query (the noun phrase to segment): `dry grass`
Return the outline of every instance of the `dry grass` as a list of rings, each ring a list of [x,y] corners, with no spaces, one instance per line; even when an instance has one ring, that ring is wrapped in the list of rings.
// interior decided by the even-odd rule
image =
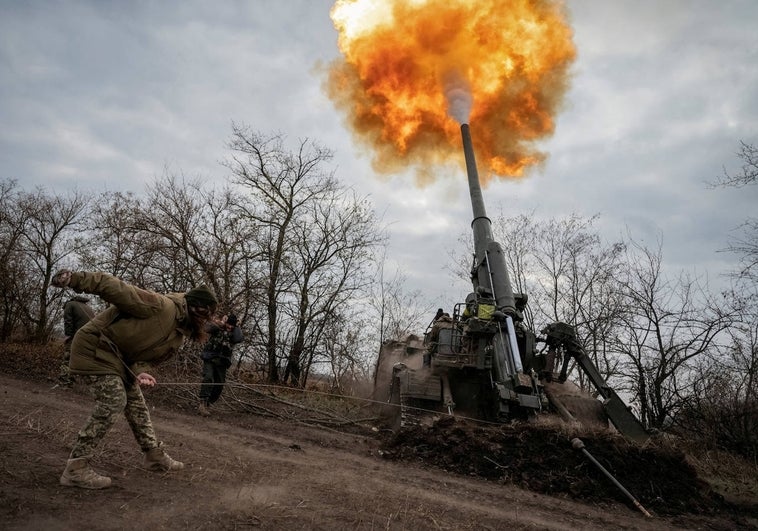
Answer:
[[[0,343],[0,355],[3,361],[3,372],[24,378],[45,381],[53,381],[57,380],[64,353],[63,342],[55,341],[45,344],[23,343]]]
[[[758,504],[758,464],[748,461],[743,457],[718,451],[700,451],[690,448],[686,453],[687,459],[697,471],[699,477],[709,483],[714,490],[730,502],[740,504]]]
[[[63,442],[68,440],[73,432],[75,433],[76,428],[72,422],[65,420],[59,420],[52,424],[48,422],[43,408],[38,408],[28,412],[14,414],[4,420],[5,428],[0,435],[9,435],[12,433],[21,433],[44,437],[49,440]]]

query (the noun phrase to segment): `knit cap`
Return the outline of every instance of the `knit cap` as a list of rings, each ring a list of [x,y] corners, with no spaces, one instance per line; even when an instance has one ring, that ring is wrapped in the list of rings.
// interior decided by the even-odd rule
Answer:
[[[189,306],[200,307],[215,307],[217,304],[217,300],[212,290],[205,285],[201,285],[186,292],[185,298]]]

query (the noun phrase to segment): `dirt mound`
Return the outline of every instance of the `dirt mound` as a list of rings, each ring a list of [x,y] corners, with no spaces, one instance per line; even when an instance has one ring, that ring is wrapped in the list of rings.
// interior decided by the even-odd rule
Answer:
[[[460,474],[476,476],[550,495],[562,495],[594,503],[611,502],[629,503],[629,499],[582,453],[572,449],[571,440],[575,435],[553,429],[526,424],[497,426],[481,425],[446,417],[425,428],[404,428],[382,443],[383,456],[390,459],[418,461]],[[724,503],[698,476],[680,452],[654,444],[640,447],[612,434],[602,433],[584,434],[581,438],[590,454],[628,490],[646,509],[659,515],[676,515],[688,513],[706,514],[723,509]]]

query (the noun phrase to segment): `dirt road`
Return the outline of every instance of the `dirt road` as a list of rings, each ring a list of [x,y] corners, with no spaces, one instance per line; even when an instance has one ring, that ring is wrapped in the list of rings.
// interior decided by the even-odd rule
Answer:
[[[624,505],[596,507],[565,499],[549,497],[473,477],[464,477],[419,464],[398,463],[381,458],[378,438],[268,420],[254,415],[205,418],[156,405],[152,412],[154,423],[171,456],[186,463],[185,470],[168,474],[152,473],[142,468],[141,454],[124,420],[118,422],[93,460],[94,468],[113,477],[113,487],[98,492],[59,486],[58,479],[77,431],[89,414],[92,402],[85,394],[0,374],[0,420],[0,529],[78,530],[83,529],[439,529],[555,529],[559,530],[658,529],[734,529],[734,521],[710,517],[647,518]]]

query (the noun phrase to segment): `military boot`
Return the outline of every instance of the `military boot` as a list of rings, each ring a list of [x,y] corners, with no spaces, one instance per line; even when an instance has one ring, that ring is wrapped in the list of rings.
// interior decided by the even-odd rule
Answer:
[[[159,472],[174,471],[184,469],[184,463],[172,459],[163,449],[162,444],[157,447],[145,452],[145,467],[149,470]]]
[[[79,457],[81,458],[69,459],[67,465],[60,479],[60,484],[66,486],[72,486],[89,489],[102,489],[111,486],[111,478],[96,473],[89,465],[86,457]]]
[[[203,401],[201,401],[198,406],[198,413],[202,416],[210,416],[210,411],[207,404]]]

